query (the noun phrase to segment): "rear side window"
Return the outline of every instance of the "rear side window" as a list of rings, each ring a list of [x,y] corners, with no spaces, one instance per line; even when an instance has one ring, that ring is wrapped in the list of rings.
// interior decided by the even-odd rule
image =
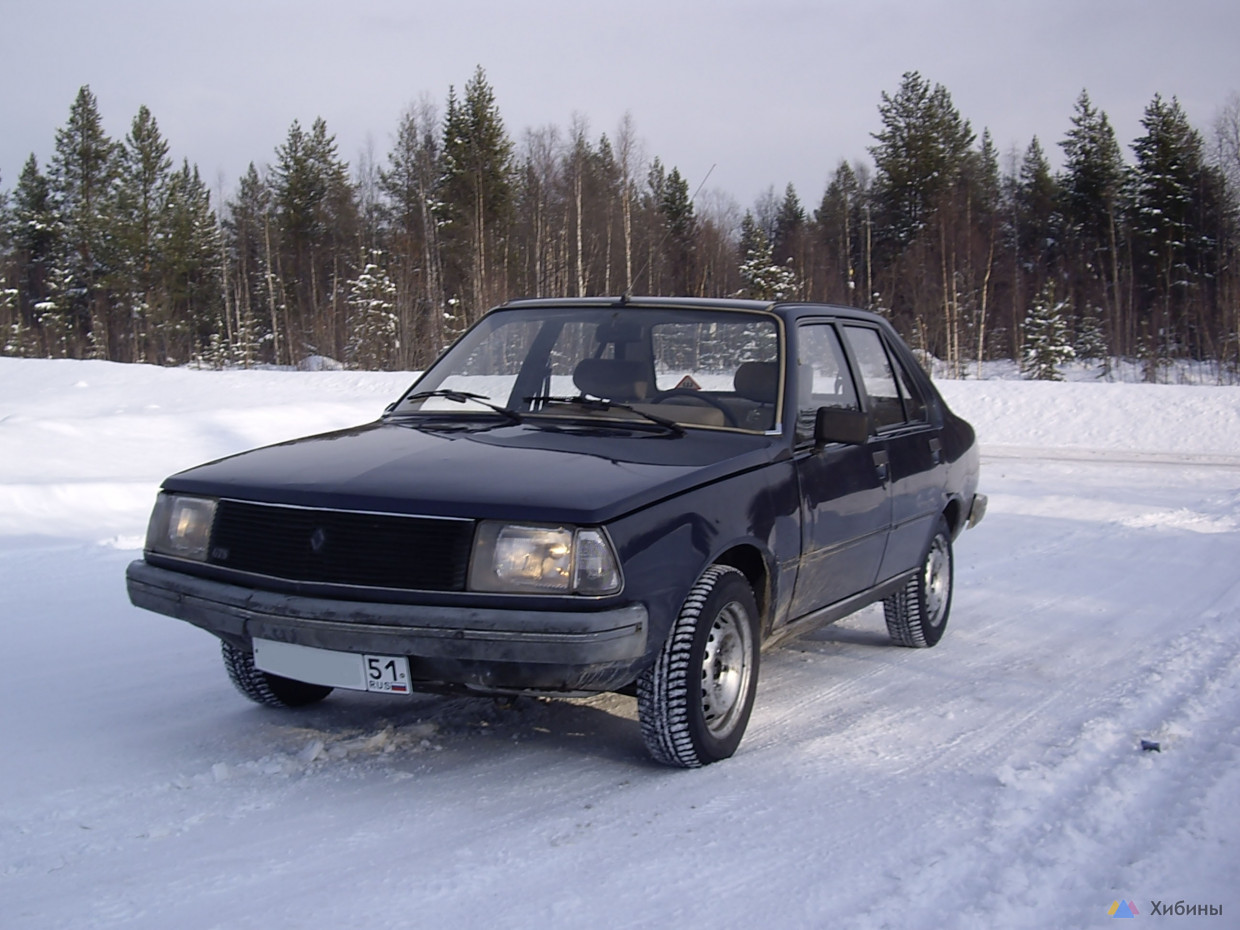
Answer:
[[[892,357],[877,330],[860,326],[844,326],[845,337],[858,367],[858,373],[869,401],[868,405],[876,430],[926,421],[925,403],[911,378],[897,359]]]

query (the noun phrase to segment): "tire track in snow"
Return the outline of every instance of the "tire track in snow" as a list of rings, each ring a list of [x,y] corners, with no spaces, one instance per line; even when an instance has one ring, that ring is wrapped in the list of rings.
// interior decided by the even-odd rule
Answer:
[[[1122,897],[1156,897],[1159,890],[1136,888],[1124,883],[1150,847],[1159,848],[1176,832],[1201,819],[1204,806],[1240,761],[1236,744],[1214,738],[1219,721],[1240,720],[1240,609],[1237,584],[1221,598],[1233,605],[1197,616],[1193,628],[1166,644],[1149,646],[1143,662],[1090,703],[1084,720],[1061,745],[1047,745],[1042,758],[998,769],[999,790],[987,792],[986,813],[966,848],[943,847],[923,853],[930,864],[903,877],[902,900],[917,899],[923,912],[934,913],[939,901],[946,926],[1082,926],[1100,915],[1110,901]],[[857,925],[899,925],[899,908],[881,903],[866,912]],[[1161,741],[1162,753],[1144,753],[1139,749],[1142,735]],[[1218,904],[1225,889],[1220,883],[1212,900]],[[961,912],[958,901],[971,901],[973,906]]]
[[[1235,740],[1223,740],[1218,750],[1175,741],[1192,725],[1210,738],[1221,720],[1239,720],[1240,593],[1217,583],[1218,550],[1230,547],[1237,498],[1231,480],[1199,486],[1210,500],[1196,502],[1197,485],[1151,498],[1161,504],[1084,497],[1080,508],[1065,500],[1065,516],[1007,514],[996,508],[1006,545],[974,551],[970,535],[958,549],[957,597],[950,634],[932,653],[887,652],[880,613],[865,621],[874,631],[853,630],[854,620],[764,655],[764,687],[743,752],[783,753],[790,776],[827,781],[814,822],[845,824],[832,835],[834,847],[874,850],[876,837],[899,836],[887,860],[896,862],[862,897],[835,890],[830,913],[860,915],[852,926],[901,926],[908,911],[945,915],[945,926],[1046,926],[1049,913],[1072,915],[1051,924],[1081,926],[1117,898],[1144,893],[1124,880],[1150,845],[1157,849],[1204,819],[1226,791],[1236,759]],[[1210,536],[1182,520],[1162,521],[1150,506],[1218,514]],[[1149,758],[1137,749],[1142,735],[1165,740],[1165,753]],[[1003,484],[1037,494],[1037,484],[1018,471]],[[1191,611],[1187,624],[1158,613],[1169,609]],[[945,809],[924,806],[926,798],[944,795]],[[1192,785],[1189,801],[1176,795],[1182,785]],[[841,801],[833,794],[866,785]]]

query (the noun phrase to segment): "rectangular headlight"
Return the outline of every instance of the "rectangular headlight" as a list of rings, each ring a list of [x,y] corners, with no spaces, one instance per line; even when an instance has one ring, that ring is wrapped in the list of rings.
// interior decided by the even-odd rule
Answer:
[[[620,589],[620,574],[612,548],[601,529],[485,522],[478,527],[468,583],[471,590],[493,592],[600,595],[614,593]]]
[[[149,550],[170,556],[206,562],[216,506],[215,499],[192,497],[161,493],[157,499],[148,527],[146,546]]]

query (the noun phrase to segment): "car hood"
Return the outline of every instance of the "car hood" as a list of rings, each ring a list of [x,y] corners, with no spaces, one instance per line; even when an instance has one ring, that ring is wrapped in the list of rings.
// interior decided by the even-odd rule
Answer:
[[[417,428],[397,419],[255,449],[179,473],[163,482],[166,490],[289,505],[397,513],[600,524],[672,495],[766,464],[782,455],[778,437],[707,430],[688,430],[682,436],[643,429],[590,429],[519,424],[449,430]]]

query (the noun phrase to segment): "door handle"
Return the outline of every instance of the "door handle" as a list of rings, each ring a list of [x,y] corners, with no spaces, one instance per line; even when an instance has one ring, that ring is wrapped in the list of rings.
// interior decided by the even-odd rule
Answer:
[[[873,453],[872,458],[879,480],[885,483],[888,479],[889,471],[889,454],[884,450],[880,450]]]

